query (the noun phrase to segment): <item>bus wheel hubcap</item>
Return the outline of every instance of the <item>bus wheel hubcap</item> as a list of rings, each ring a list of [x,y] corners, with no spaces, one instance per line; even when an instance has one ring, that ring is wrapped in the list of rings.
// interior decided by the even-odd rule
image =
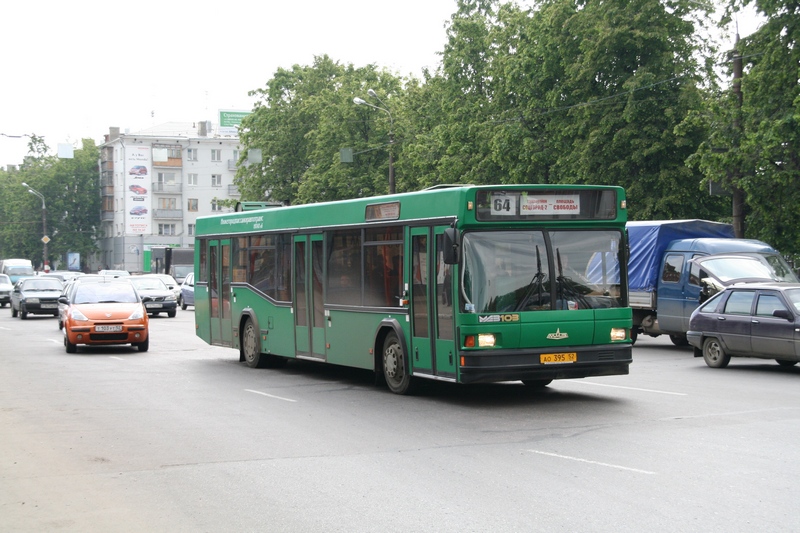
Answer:
[[[387,376],[394,378],[397,376],[398,370],[398,358],[396,350],[394,345],[386,350],[385,359],[384,363],[386,371]]]

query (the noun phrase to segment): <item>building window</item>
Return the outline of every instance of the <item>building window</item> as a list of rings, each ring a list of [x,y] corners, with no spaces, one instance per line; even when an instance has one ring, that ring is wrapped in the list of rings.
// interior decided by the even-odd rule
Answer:
[[[189,148],[188,150],[187,148],[187,160],[192,161],[197,161],[198,159],[198,149]]]
[[[198,174],[194,173],[189,173],[188,176],[188,185],[193,186],[197,186],[198,182]]]
[[[198,199],[193,198],[189,198],[188,201],[188,211],[194,211],[194,212],[198,211]]]
[[[195,224],[188,224],[187,229],[188,235],[190,236],[194,236],[195,234]]]
[[[159,198],[158,203],[159,209],[177,209],[177,202],[176,198]]]
[[[211,177],[211,183],[212,187],[221,187],[222,183],[222,175],[218,174],[212,174]]]
[[[238,149],[233,151],[233,161],[237,163],[240,155],[240,151]]]
[[[222,161],[221,160],[221,149],[212,149],[211,152],[211,161],[216,162]]]
[[[220,211],[222,210],[222,206],[218,204],[218,202],[216,198],[212,200],[211,205],[212,211]]]
[[[179,159],[181,156],[181,148],[177,147],[170,147],[172,148],[168,148],[168,158],[175,159]]]
[[[176,235],[175,224],[158,224],[158,235]]]

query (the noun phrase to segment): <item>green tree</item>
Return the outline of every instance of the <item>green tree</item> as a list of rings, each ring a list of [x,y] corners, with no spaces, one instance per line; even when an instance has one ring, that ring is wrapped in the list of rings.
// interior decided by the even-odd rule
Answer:
[[[342,65],[326,56],[320,56],[309,66],[295,65],[291,70],[279,69],[264,89],[251,92],[259,98],[253,113],[243,121],[241,139],[246,149],[259,148],[262,152],[262,164],[240,167],[236,180],[243,199],[256,200],[265,198],[286,203],[301,203],[382,194],[387,192],[389,121],[378,111],[353,104],[354,96],[366,97],[367,89],[374,88],[390,106],[401,86],[400,79],[371,65],[361,68]],[[352,148],[356,154],[353,164],[342,164],[339,160],[340,148]]]
[[[742,235],[767,241],[786,254],[796,257],[800,252],[800,234],[796,222],[800,215],[800,97],[800,87],[797,82],[800,62],[800,2],[784,0],[731,0],[728,4],[728,17],[722,20],[723,24],[730,23],[730,15],[748,5],[754,5],[767,20],[755,33],[738,42],[726,59],[725,65],[731,80],[729,88],[718,92],[697,120],[705,120],[710,126],[710,134],[690,161],[704,172],[706,180],[715,182],[734,193],[732,209],[746,217]]]
[[[48,258],[51,264],[60,264],[62,269],[66,264],[66,252],[79,252],[84,260],[96,251],[96,231],[99,225],[100,199],[97,188],[99,150],[91,139],[83,139],[81,149],[75,150],[73,159],[61,159],[47,155],[48,149],[42,138],[33,137],[30,144],[30,152],[18,170],[3,172],[0,190],[0,221],[0,254],[5,257],[19,257],[31,259],[35,264],[41,265],[43,249],[43,232],[51,239],[48,245]],[[46,211],[46,229],[42,227],[42,200],[36,195],[27,193],[27,188],[21,184],[26,182],[30,188],[42,194]]]

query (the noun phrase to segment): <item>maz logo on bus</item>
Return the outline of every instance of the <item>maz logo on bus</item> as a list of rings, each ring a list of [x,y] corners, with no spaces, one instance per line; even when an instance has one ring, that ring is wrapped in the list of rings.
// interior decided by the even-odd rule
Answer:
[[[497,315],[479,316],[479,323],[487,323],[510,322],[519,322],[519,314],[505,314],[503,315]]]

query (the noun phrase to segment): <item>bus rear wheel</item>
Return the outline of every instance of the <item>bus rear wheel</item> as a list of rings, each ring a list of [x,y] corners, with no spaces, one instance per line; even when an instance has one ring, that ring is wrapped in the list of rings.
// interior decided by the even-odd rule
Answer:
[[[408,371],[407,365],[402,346],[396,333],[392,332],[386,337],[383,348],[382,355],[382,363],[384,378],[391,392],[398,394],[410,394],[413,390],[414,380]]]
[[[242,331],[241,346],[242,355],[245,362],[250,368],[264,368],[266,361],[266,356],[260,353],[258,338],[253,319],[249,318],[246,321]]]

